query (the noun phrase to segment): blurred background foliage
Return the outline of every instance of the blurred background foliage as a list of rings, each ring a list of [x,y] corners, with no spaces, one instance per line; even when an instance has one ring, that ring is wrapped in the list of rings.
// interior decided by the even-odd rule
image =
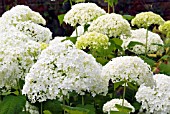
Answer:
[[[72,33],[73,29],[71,26],[67,25],[64,23],[60,25],[58,18],[58,15],[64,14],[71,8],[70,3],[68,0],[0,0],[0,15],[1,15],[12,7],[16,5],[21,5],[21,4],[29,6],[31,9],[38,12],[46,19],[47,23],[46,27],[47,27],[52,31],[53,35],[53,37],[56,36],[68,36]],[[118,0],[118,2],[115,6],[115,13],[118,13],[124,15],[131,15],[135,16],[137,13],[145,11],[152,11],[160,15],[166,20],[170,20],[170,0]],[[104,2],[104,0],[86,0],[86,2],[92,2],[97,4],[101,7],[107,11],[107,3]],[[110,12],[112,12],[113,11],[111,7]],[[73,4],[75,4],[74,1]]]

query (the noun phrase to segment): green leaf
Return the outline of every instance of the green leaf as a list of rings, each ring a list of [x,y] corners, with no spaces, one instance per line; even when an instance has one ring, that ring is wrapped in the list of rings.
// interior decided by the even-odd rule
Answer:
[[[63,109],[64,110],[68,112],[70,114],[89,114],[90,111],[88,109],[77,107],[72,107],[64,105],[62,105]]]
[[[121,39],[117,38],[114,38],[110,40],[111,46],[113,46],[115,51],[115,49],[119,49],[121,52],[123,49],[121,46],[123,42]]]
[[[43,113],[44,114],[53,114],[48,110],[44,110]]]
[[[129,113],[117,111],[111,111],[110,114],[129,114]]]
[[[166,74],[166,75],[170,75],[170,63],[167,64],[161,63],[159,67],[160,68],[160,72]]]
[[[0,114],[20,114],[18,113],[22,112],[22,110],[25,105],[26,101],[26,97],[24,96],[19,95],[21,96],[15,96],[9,95],[11,96],[6,96],[0,104]]]
[[[62,108],[61,103],[57,100],[49,100],[45,102],[43,102],[43,110],[47,110],[51,112],[53,114],[62,114],[63,109]]]
[[[134,16],[128,15],[123,15],[123,18],[130,21],[131,20],[135,17]]]
[[[75,44],[77,40],[77,37],[65,37],[67,38],[62,41],[69,40]]]
[[[63,22],[65,14],[60,14],[62,15],[58,15],[58,19],[60,24],[60,26]]]
[[[131,88],[136,91],[138,90],[138,86],[133,84],[132,82],[128,82],[127,84],[129,88]]]
[[[119,105],[120,104],[115,104],[115,107],[121,112],[123,112],[128,113],[132,111],[132,109],[128,107]]]
[[[136,45],[143,45],[144,47],[144,44],[140,42],[135,41],[131,41],[128,45],[128,47],[127,45],[128,49],[130,49],[134,47]]]
[[[156,43],[152,43],[152,45],[155,45],[163,47],[164,45]]]
[[[7,96],[5,95],[10,95],[12,93],[9,91],[5,92],[4,91],[1,95]]]
[[[116,88],[117,88],[125,83],[125,81],[122,81],[114,83],[114,90],[116,90]]]
[[[153,60],[145,56],[141,56],[143,55],[139,56],[148,64],[152,67],[154,66],[156,62]]]
[[[82,106],[84,105],[77,105],[77,107],[81,107],[82,108],[90,110],[89,111],[89,113],[87,114],[95,114],[95,110],[94,105],[87,104],[87,105]]]

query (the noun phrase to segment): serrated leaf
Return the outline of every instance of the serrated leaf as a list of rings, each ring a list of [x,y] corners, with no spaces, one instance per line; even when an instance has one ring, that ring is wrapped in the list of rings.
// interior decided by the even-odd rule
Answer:
[[[69,40],[75,44],[77,40],[77,37],[65,37],[67,38],[62,41]]]
[[[76,107],[72,107],[64,105],[62,105],[63,109],[64,110],[68,112],[70,114],[89,114],[90,110],[84,108]]]
[[[131,15],[123,15],[123,18],[130,21],[131,20],[135,17]]]
[[[43,113],[44,114],[53,114],[48,110],[44,110]]]
[[[122,81],[114,83],[114,90],[116,90],[116,88],[117,88],[125,83],[125,81]]]
[[[50,100],[43,103],[43,110],[48,110],[53,114],[62,114],[63,109],[62,108],[61,103],[57,100]]]
[[[60,14],[62,15],[58,15],[58,19],[60,24],[60,26],[63,22],[65,14]]]
[[[166,75],[170,75],[170,63],[168,64],[161,63],[159,66],[160,70],[160,72],[166,74]]]
[[[120,104],[115,104],[115,107],[121,112],[123,112],[128,113],[132,111],[132,109],[128,107],[119,105]]]
[[[26,97],[24,96],[19,95],[21,96],[15,96],[9,95],[11,96],[6,96],[0,104],[0,114],[20,114],[18,113],[22,112],[22,110],[25,105],[26,101]]]
[[[156,43],[152,43],[152,45],[155,45],[163,47],[164,45]]]
[[[128,47],[127,45],[128,49],[130,49],[134,47],[136,45],[143,45],[144,47],[144,44],[140,42],[135,41],[131,41],[128,45]]]
[[[153,60],[145,56],[141,56],[143,55],[139,56],[148,64],[152,67],[153,66],[154,66],[156,62]]]
[[[111,111],[110,114],[129,114],[129,113],[117,111]]]
[[[128,82],[127,84],[129,88],[130,88],[136,91],[138,90],[138,87],[135,85],[131,83],[133,82]]]
[[[90,110],[89,111],[89,113],[87,114],[95,114],[95,110],[94,105],[87,104],[87,105],[82,106],[84,105],[77,105],[77,107],[81,107],[82,108]]]

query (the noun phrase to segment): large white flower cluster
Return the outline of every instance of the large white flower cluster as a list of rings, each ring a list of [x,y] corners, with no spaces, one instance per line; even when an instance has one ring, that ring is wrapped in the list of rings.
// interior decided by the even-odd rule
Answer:
[[[141,108],[142,110],[146,110],[147,113],[160,114],[169,114],[170,110],[170,82],[169,84],[170,80],[170,77],[166,75],[162,74],[157,74],[153,76],[155,81],[156,81],[156,86],[154,88],[146,87],[145,85],[141,85],[138,90],[135,97],[136,97],[137,101],[142,103]]]
[[[29,21],[29,20],[33,22],[38,24],[42,24],[45,25],[46,23],[45,19],[37,12],[32,11],[28,6],[20,5],[18,5],[12,8],[8,11],[7,11],[3,14],[1,18],[2,18],[4,23],[9,24],[15,25],[16,24],[19,22]]]
[[[109,45],[109,38],[107,36],[100,33],[94,32],[86,32],[85,34],[80,36],[79,38],[78,36],[76,43],[76,47],[79,49],[83,49],[90,48],[88,49],[92,50],[107,49]]]
[[[0,19],[0,26],[1,26],[0,30],[0,34],[4,33],[5,32],[14,32],[19,31],[23,33],[28,36],[27,38],[38,42],[42,42],[49,43],[49,40],[52,39],[52,32],[47,28],[40,25],[38,24],[44,24],[45,26],[45,21],[43,17],[38,13],[33,11],[27,6],[21,5],[17,5],[10,10],[4,13]]]
[[[56,37],[49,46],[49,47],[42,51],[38,61],[35,63],[26,77],[25,82],[25,84],[23,88],[22,93],[27,95],[31,102],[33,103],[37,101],[42,102],[48,99],[54,99],[57,97],[61,98],[63,95],[67,95],[70,92],[74,91],[79,94],[84,95],[86,91],[90,93],[94,96],[101,93],[104,94],[108,93],[107,92],[108,86],[108,81],[102,78],[101,75],[102,66],[98,63],[97,63],[95,59],[92,55],[88,54],[81,50],[76,49],[74,45],[69,41],[60,42],[57,37]]]
[[[146,37],[146,32],[147,30],[143,28],[139,28],[141,29],[131,30],[132,35],[130,36],[132,37],[128,37],[122,36],[120,37],[123,41],[122,47],[125,49],[128,49],[128,46],[131,41],[139,42],[143,44],[144,45],[136,45],[131,49],[129,49],[130,51],[135,53],[136,54],[143,54],[145,53]],[[161,52],[163,52],[163,48],[157,45],[153,45],[155,42],[155,44],[159,44],[163,45],[164,44],[161,38],[158,34],[148,31],[147,46],[147,53],[154,53],[158,51],[159,50]]]
[[[30,21],[25,21],[27,22],[21,22],[16,25],[16,29],[22,32],[26,35],[32,40],[39,42],[44,42],[49,43],[49,40],[52,39],[52,32],[47,28],[37,24]]]
[[[144,83],[149,86],[153,86],[154,85],[153,74],[151,71],[151,70],[150,66],[146,63],[140,58],[136,56],[125,56],[121,57],[118,57],[114,58],[106,64],[103,68],[102,72],[102,76],[108,79],[108,80],[111,79],[113,83],[121,81],[133,82],[139,85],[143,84]]]
[[[135,25],[141,28],[144,27],[142,28],[147,28],[153,24],[156,25],[160,25],[164,23],[164,20],[161,16],[150,11],[151,12],[142,12],[136,15],[134,19],[133,18],[131,22],[133,26]]]
[[[118,104],[118,105],[122,105],[123,99],[111,99],[113,100],[109,101],[108,102],[104,104],[103,108],[103,112],[106,113],[110,114],[110,111],[119,111],[115,105]],[[134,113],[135,109],[128,101],[124,99],[124,106],[132,109],[132,113],[133,111]]]
[[[90,22],[91,22],[100,16],[106,13],[106,12],[94,3],[80,3],[73,5],[70,11],[68,11],[64,17],[64,22],[70,24],[72,26],[76,26],[77,24],[84,25],[89,23]]]
[[[29,71],[30,67],[34,64],[37,59],[37,58],[41,51],[40,44],[34,41],[27,40],[27,36],[19,32],[11,32],[13,33],[8,32],[10,33],[5,33],[1,34],[0,41],[0,81],[0,88],[4,87],[7,89],[15,88],[16,89],[18,88],[17,83],[18,80],[20,79],[24,79],[25,75]]]
[[[89,32],[95,31],[109,36],[110,37],[119,37],[121,35],[130,36],[131,33],[130,32],[131,28],[130,25],[127,20],[123,19],[123,17],[121,15],[113,13],[109,14],[106,14],[101,16],[95,20],[91,23],[89,28],[88,29]]]

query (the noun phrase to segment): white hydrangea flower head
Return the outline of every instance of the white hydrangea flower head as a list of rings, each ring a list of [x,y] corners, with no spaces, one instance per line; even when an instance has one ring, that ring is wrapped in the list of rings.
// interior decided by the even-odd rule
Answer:
[[[90,22],[94,21],[93,20],[106,13],[106,12],[94,3],[80,3],[73,5],[71,9],[71,10],[68,11],[64,17],[64,22],[70,24],[72,26],[76,26],[78,24],[82,25],[82,26],[89,23]]]
[[[45,19],[37,12],[32,11],[28,6],[22,5],[18,5],[12,8],[8,11],[7,11],[3,14],[1,18],[2,18],[4,22],[10,24],[14,25],[19,22],[29,21],[29,20],[33,22],[38,24],[42,24],[45,25],[46,23]]]
[[[84,26],[79,26],[76,28],[77,30],[78,31],[74,30],[71,36],[72,37],[76,37],[82,35],[83,35],[85,30],[84,31]]]
[[[144,83],[149,86],[153,86],[154,85],[153,74],[151,71],[151,70],[150,66],[146,63],[140,58],[136,56],[121,56],[123,57],[118,57],[114,58],[106,64],[103,68],[102,72],[102,76],[108,79],[109,80],[111,79],[113,83],[122,81],[133,82],[137,84],[138,85],[140,85]]]
[[[103,105],[103,112],[106,113],[110,114],[110,111],[119,111],[116,107],[115,105],[118,104],[118,105],[122,105],[123,99],[111,99],[113,100],[109,101]],[[132,109],[132,112],[135,112],[135,108],[125,99],[124,100],[124,106]]]
[[[170,20],[168,21],[167,21],[162,25],[159,26],[159,30],[163,33],[167,35],[168,38],[170,38]]]
[[[139,28],[141,29],[131,30],[132,35],[131,33],[131,37],[122,36],[120,37],[123,41],[122,47],[126,50],[127,49],[128,49],[128,46],[131,41],[139,42],[145,45],[136,45],[131,49],[128,50],[130,51],[136,54],[145,54],[146,37],[146,32],[147,30],[143,28]],[[159,52],[163,53],[163,48],[157,45],[153,45],[153,43],[164,45],[163,41],[159,35],[150,31],[148,31],[148,37],[147,48],[147,52],[148,54],[158,52],[156,51],[161,51]]]
[[[109,14],[106,14],[101,16],[95,20],[91,23],[88,29],[89,32],[95,31],[106,35],[110,37],[120,37],[120,35],[130,36],[131,33],[130,32],[131,28],[129,22],[127,20],[123,19],[123,17],[121,15],[113,13]]]
[[[56,99],[56,96],[60,98],[64,95],[68,94],[70,92],[74,91],[80,95],[84,95],[85,91],[89,92],[94,96],[101,93],[105,94],[107,93],[108,85],[108,81],[102,78],[101,75],[102,66],[98,63],[97,63],[95,59],[92,55],[88,54],[81,50],[76,49],[76,47],[69,41],[67,41],[61,42],[62,37],[58,38],[56,37],[49,46],[49,47],[42,51],[38,61],[35,63],[26,77],[25,82],[25,84],[23,88],[22,93],[27,95],[30,101],[33,103],[37,101],[40,102],[46,101],[48,99]]]
[[[27,22],[21,22],[16,25],[16,29],[22,32],[26,35],[32,40],[36,41],[37,42],[42,42],[49,43],[49,42],[52,38],[52,32],[47,28],[37,24],[30,21],[25,21]]]
[[[86,32],[85,34],[80,36],[80,37],[77,38],[76,44],[75,44],[78,49],[83,49],[90,48],[88,49],[92,50],[107,49],[109,45],[109,38],[105,35],[100,33],[94,32]]]
[[[29,113],[30,114],[39,114],[39,110],[38,107],[34,106],[30,103],[27,101],[26,100],[25,108],[23,110],[24,113],[25,111]]]
[[[161,25],[165,22],[163,18],[161,16],[150,11],[148,12],[142,12],[136,15],[135,18],[133,18],[131,22],[133,27],[134,25],[138,26],[140,28],[147,28],[153,24],[156,25]]]
[[[17,32],[19,33],[15,33],[13,32],[11,33],[7,33],[1,34],[0,41],[1,39],[0,46],[0,84],[0,88],[4,87],[7,89],[16,88],[16,89],[18,88],[17,83],[16,81],[20,79],[24,80],[26,73],[28,73],[28,72],[30,68],[35,62],[37,59],[37,58],[41,51],[39,43],[32,41],[28,41],[26,36],[24,34]]]
[[[162,74],[157,74],[153,76],[155,81],[156,81],[156,86],[154,88],[146,87],[145,85],[141,85],[138,90],[135,97],[136,97],[137,101],[142,103],[141,108],[142,110],[146,110],[147,113],[160,114],[169,114],[170,110],[170,82],[169,84],[170,80],[170,77],[166,75]]]

